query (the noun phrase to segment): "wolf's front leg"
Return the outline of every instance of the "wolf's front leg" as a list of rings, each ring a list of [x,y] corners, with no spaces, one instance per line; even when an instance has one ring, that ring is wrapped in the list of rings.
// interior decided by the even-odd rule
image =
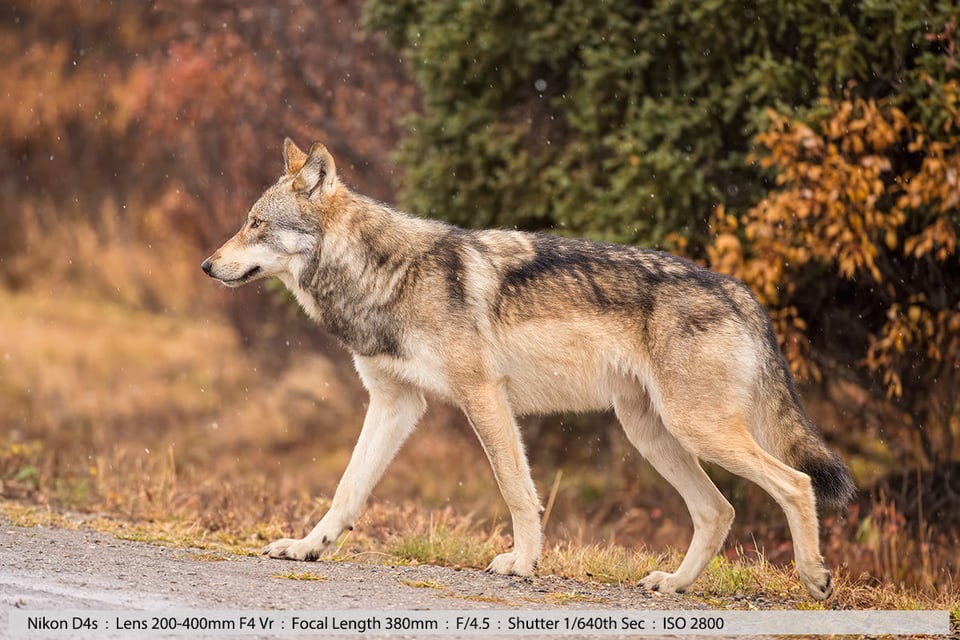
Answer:
[[[271,542],[262,553],[274,558],[314,561],[320,557],[324,549],[333,542],[346,530],[352,529],[364,504],[389,463],[418,422],[427,406],[423,396],[418,390],[393,384],[377,384],[370,387],[370,402],[358,441],[336,491],[329,510],[308,535],[301,539],[286,538]]]
[[[487,454],[503,497],[510,511],[513,523],[514,549],[510,552],[497,555],[487,569],[494,573],[529,576],[534,574],[541,554],[542,540],[540,517],[542,510],[531,476],[521,436],[502,384],[491,383],[467,390],[464,395],[463,407]]]

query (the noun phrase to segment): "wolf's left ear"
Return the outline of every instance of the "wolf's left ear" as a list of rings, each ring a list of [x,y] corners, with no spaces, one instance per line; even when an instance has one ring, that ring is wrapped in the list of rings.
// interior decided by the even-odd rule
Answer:
[[[292,175],[300,171],[304,165],[307,159],[307,155],[288,137],[283,142],[285,170],[287,175]]]
[[[334,159],[324,145],[320,143],[314,143],[311,148],[294,183],[294,187],[312,197],[316,195],[330,195],[336,191],[337,181]]]

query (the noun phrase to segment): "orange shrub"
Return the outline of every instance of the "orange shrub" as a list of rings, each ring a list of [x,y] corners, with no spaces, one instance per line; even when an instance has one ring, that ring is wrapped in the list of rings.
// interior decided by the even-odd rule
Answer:
[[[960,81],[939,82],[927,76],[928,91],[909,111],[894,99],[866,99],[852,95],[854,86],[838,101],[824,97],[808,122],[770,110],[770,127],[755,138],[760,150],[750,160],[775,172],[775,186],[764,200],[737,218],[718,206],[713,216],[714,237],[707,254],[713,268],[743,279],[770,310],[785,353],[797,377],[821,379],[825,366],[840,367],[831,354],[855,352],[858,371],[872,379],[908,412],[902,427],[917,431],[919,444],[911,453],[920,464],[960,459],[960,400],[957,396],[960,366],[960,271],[957,259],[957,233],[960,228]],[[816,324],[818,335],[807,329]]]

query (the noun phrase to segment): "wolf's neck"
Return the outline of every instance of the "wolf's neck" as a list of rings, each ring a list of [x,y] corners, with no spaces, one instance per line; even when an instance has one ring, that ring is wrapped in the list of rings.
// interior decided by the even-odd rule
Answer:
[[[351,207],[325,228],[318,252],[312,256],[297,257],[301,262],[289,277],[284,280],[308,315],[355,353],[362,355],[386,354],[401,356],[401,329],[396,312],[401,290],[418,255],[430,243],[419,243],[416,238],[429,234],[432,223],[405,216],[365,199],[351,201]]]

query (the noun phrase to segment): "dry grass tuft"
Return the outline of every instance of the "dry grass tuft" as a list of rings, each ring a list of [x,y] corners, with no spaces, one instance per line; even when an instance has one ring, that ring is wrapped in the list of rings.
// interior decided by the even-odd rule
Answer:
[[[326,577],[311,571],[303,572],[298,572],[291,571],[272,576],[273,578],[297,581],[327,582],[328,578]]]
[[[679,564],[679,555],[673,551],[662,554],[654,554],[642,548],[634,550],[615,545],[596,544],[580,545],[561,543],[548,550],[540,564],[541,571],[548,574],[570,577],[584,577],[601,582],[621,585],[626,584],[634,584],[654,569]]]
[[[396,581],[399,585],[414,588],[440,590],[445,590],[448,588],[441,584],[430,581],[414,580],[400,579]]]

